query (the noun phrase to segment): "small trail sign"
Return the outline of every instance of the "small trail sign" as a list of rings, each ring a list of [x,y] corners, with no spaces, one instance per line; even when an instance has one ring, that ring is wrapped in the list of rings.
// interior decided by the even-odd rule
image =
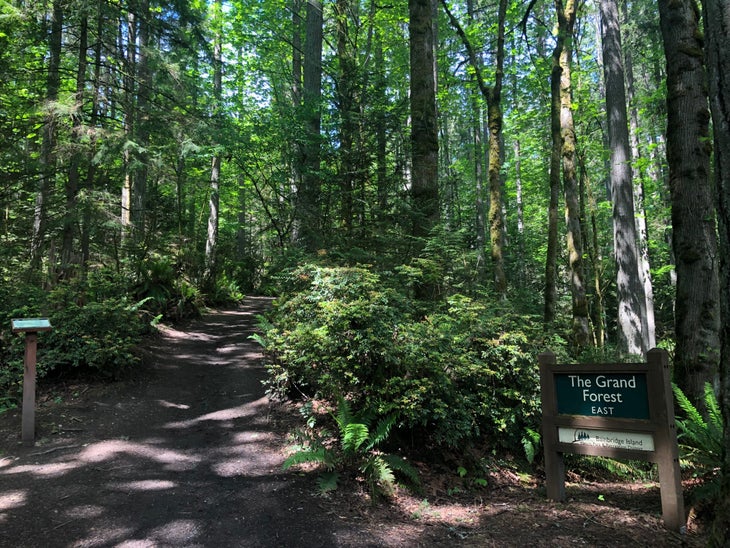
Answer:
[[[11,319],[11,325],[13,333],[25,333],[24,371],[23,388],[22,421],[21,432],[22,442],[26,445],[35,445],[35,411],[36,377],[37,333],[41,331],[48,331],[52,329],[50,322],[47,318],[32,318],[28,319]]]
[[[565,499],[565,470],[562,455],[568,453],[657,462],[659,475],[663,517],[666,528],[684,533],[686,525],[679,464],[679,457],[669,367],[668,353],[656,348],[647,353],[647,363],[619,364],[557,364],[555,355],[548,352],[539,355],[543,415],[542,426],[545,457],[546,485],[548,498],[561,501]]]

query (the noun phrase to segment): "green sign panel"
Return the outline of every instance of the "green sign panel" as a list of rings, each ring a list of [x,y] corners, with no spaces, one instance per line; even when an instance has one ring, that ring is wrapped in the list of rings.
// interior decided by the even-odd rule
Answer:
[[[17,332],[32,331],[46,331],[51,329],[51,325],[49,320],[45,318],[31,318],[27,319],[11,319],[12,330]]]
[[[642,373],[625,374],[621,373],[566,373],[564,374],[555,374],[555,380],[558,414],[592,416],[615,418],[642,419],[646,420],[650,419],[646,374]]]

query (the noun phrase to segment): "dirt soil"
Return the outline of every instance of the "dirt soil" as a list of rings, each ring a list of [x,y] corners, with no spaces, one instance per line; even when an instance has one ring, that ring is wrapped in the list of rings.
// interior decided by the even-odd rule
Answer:
[[[547,502],[540,480],[522,477],[507,469],[497,469],[482,489],[456,489],[442,475],[424,471],[424,491],[417,496],[401,491],[391,502],[373,505],[356,482],[325,496],[316,492],[316,473],[297,470],[282,471],[290,432],[297,420],[296,412],[267,400],[261,382],[265,374],[259,347],[248,337],[254,329],[256,315],[266,309],[268,299],[250,298],[237,310],[215,311],[183,327],[166,328],[144,348],[145,370],[130,380],[110,384],[82,382],[39,386],[36,420],[36,444],[29,448],[20,443],[20,411],[0,415],[0,547],[353,547],[666,546],[703,546],[703,534],[695,525],[683,536],[665,530],[663,525],[657,484],[569,483],[566,503]]]

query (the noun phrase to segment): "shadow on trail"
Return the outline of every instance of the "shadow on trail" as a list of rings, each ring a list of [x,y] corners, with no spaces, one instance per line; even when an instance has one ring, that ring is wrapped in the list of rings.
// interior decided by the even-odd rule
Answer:
[[[146,384],[137,384],[69,411],[70,415],[46,418],[49,423],[64,421],[82,426],[50,436],[47,426],[42,427],[36,447],[25,448],[15,445],[0,452],[0,546],[62,546],[85,547],[110,546],[384,546],[384,539],[359,538],[351,523],[346,527],[320,509],[308,479],[282,472],[282,438],[270,424],[269,405],[261,384],[264,373],[257,345],[248,338],[254,329],[256,315],[264,310],[269,300],[251,298],[238,310],[213,313],[181,330],[169,329],[146,350],[154,357],[153,372]]]

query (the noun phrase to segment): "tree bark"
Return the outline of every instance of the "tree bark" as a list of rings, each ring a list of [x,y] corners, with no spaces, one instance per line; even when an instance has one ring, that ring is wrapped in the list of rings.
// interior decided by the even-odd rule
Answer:
[[[611,192],[613,203],[614,250],[617,271],[617,317],[619,350],[626,355],[643,355],[647,350],[642,327],[645,323],[645,297],[638,264],[632,178],[623,65],[617,0],[599,0],[600,20],[604,74],[606,90],[606,103],[610,156]]]
[[[204,277],[206,289],[210,290],[214,289],[217,276],[217,257],[219,222],[220,183],[222,160],[220,150],[215,150],[211,162],[209,208],[205,254],[205,270]],[[223,65],[222,56],[222,0],[216,0],[213,7],[213,23],[215,27],[213,63],[213,118],[215,127],[220,119],[222,106],[222,69]]]
[[[36,272],[40,270],[46,227],[47,204],[52,185],[55,178],[56,148],[56,123],[55,104],[57,100],[61,81],[60,74],[63,22],[63,12],[61,0],[55,0],[52,5],[51,24],[49,36],[49,54],[48,71],[46,76],[45,115],[41,148],[39,160],[40,164],[40,171],[35,201],[33,228],[30,253],[30,262],[31,272]]]
[[[637,213],[636,222],[639,268],[642,278],[646,303],[645,308],[645,347],[650,349],[656,346],[654,301],[648,242],[648,228],[644,197],[644,184],[642,170],[634,163],[632,167],[632,177],[634,185],[634,202]],[[629,118],[629,133],[632,158],[637,159],[641,157],[641,153],[639,145],[639,116],[636,106],[632,47],[624,48],[624,57],[626,80],[626,88]],[[622,2],[622,12],[625,21],[630,21],[629,2]]]
[[[410,76],[411,135],[412,157],[411,190],[414,211],[412,233],[417,238],[426,238],[439,219],[438,152],[439,145],[438,140],[436,102],[436,85],[432,7],[432,0],[409,0]]]
[[[88,11],[83,7],[80,12],[78,58],[74,112],[72,116],[72,139],[74,148],[69,161],[68,174],[65,187],[65,195],[66,201],[63,219],[60,275],[64,278],[71,276],[73,264],[78,261],[74,261],[74,245],[76,221],[78,217],[77,207],[80,182],[80,166],[83,156],[82,144],[83,110],[86,82],[88,39]]]
[[[720,314],[722,321],[720,335],[721,346],[720,359],[720,405],[725,427],[724,432],[722,475],[719,502],[715,507],[715,519],[712,527],[710,545],[717,547],[725,546],[730,536],[730,2],[726,0],[703,0],[706,39],[707,66],[714,137],[714,160],[717,200],[720,254]]]
[[[323,242],[320,226],[320,206],[321,118],[323,21],[322,4],[320,0],[308,0],[306,4],[305,43],[303,62],[303,80],[302,109],[304,114],[305,128],[304,142],[302,147],[303,155],[301,162],[301,184],[297,191],[297,217],[299,221],[298,243],[306,250],[312,252],[317,250]]]
[[[677,285],[675,303],[675,336],[674,379],[693,403],[703,410],[704,383],[714,381],[718,369],[720,316],[716,234],[713,195],[710,178],[709,118],[702,39],[699,28],[699,17],[693,0],[659,1],[659,11],[667,68],[667,152],[672,208],[673,246],[676,257]]]

